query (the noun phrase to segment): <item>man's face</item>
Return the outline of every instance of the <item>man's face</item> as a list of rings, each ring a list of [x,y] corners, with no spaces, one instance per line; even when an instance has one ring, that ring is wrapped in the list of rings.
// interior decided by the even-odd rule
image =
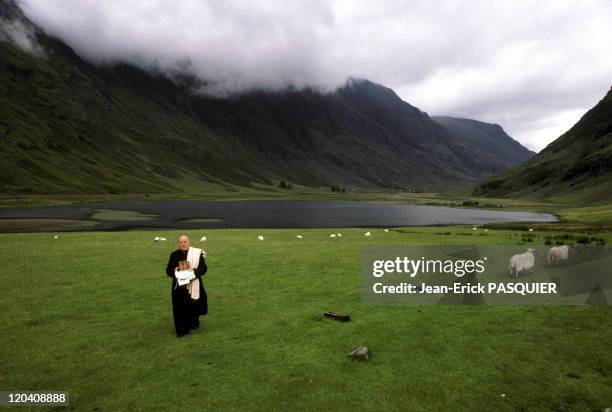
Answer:
[[[181,236],[179,239],[178,245],[180,250],[185,251],[186,251],[189,249],[190,245],[190,241],[188,237],[186,236]]]

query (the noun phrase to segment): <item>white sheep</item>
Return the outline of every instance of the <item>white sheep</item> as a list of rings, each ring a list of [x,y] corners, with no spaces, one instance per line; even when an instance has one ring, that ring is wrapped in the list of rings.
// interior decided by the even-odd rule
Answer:
[[[296,238],[301,239],[303,239],[303,236],[301,235],[297,235]]]
[[[371,236],[371,232],[367,232],[363,235],[366,237],[370,237]]]
[[[264,236],[260,235],[258,236],[258,240],[263,241],[264,240]]]
[[[384,229],[384,232],[389,232],[389,229]]]
[[[547,259],[547,264],[556,266],[562,261],[567,261],[568,259],[569,246],[565,245],[561,245],[563,246],[558,246],[550,248],[548,252]]]
[[[58,235],[54,235],[53,238],[54,239],[58,239]]]
[[[156,242],[160,241],[160,237],[158,236],[157,235],[154,239],[154,242]]]
[[[200,240],[201,242],[205,242],[207,241],[207,237],[206,236],[202,236]]]
[[[330,234],[329,237],[331,238],[335,238],[336,236],[336,234]]]
[[[342,235],[343,234],[339,233],[338,232],[337,237],[342,237]]]
[[[160,237],[161,242],[162,241],[166,241],[167,239],[164,237]]]
[[[532,228],[527,229],[530,231],[528,232],[533,232],[534,229]]]
[[[509,266],[510,276],[517,278],[520,273],[527,272],[533,273],[535,262],[535,257],[536,251],[532,248],[528,248],[526,252],[512,256],[509,261]]]

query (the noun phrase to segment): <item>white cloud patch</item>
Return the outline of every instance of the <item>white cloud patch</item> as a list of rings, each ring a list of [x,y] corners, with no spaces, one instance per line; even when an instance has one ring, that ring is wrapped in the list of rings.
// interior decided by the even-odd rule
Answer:
[[[186,72],[209,82],[209,93],[224,94],[259,88],[277,89],[310,86],[329,89],[341,84],[350,76],[366,78],[392,88],[405,100],[431,114],[467,117],[501,124],[509,133],[532,149],[539,150],[566,130],[607,92],[612,80],[612,2],[605,0],[580,1],[564,0],[526,1],[484,0],[460,2],[453,0],[425,1],[372,1],[350,0],[268,1],[246,2],[235,0],[196,1],[110,0],[21,0],[20,4],[26,15],[49,33],[65,41],[85,58],[99,64],[123,61],[169,73]]]
[[[44,57],[44,52],[42,48],[38,43],[33,29],[19,20],[11,20],[0,17],[0,41],[7,41],[13,44],[21,50],[39,57]]]

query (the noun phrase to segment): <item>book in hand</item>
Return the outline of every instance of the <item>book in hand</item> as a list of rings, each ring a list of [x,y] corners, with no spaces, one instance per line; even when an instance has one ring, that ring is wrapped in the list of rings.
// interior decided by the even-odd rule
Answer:
[[[188,284],[190,281],[196,277],[192,268],[187,270],[180,270],[175,272],[175,276],[177,280],[178,285],[181,286]]]

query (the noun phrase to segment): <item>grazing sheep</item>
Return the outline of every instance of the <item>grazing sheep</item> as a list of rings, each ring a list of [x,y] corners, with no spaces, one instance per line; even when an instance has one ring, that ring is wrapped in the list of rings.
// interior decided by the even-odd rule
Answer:
[[[342,237],[342,235],[343,234],[339,233],[338,232],[337,237]]]
[[[335,238],[336,236],[336,234],[330,234],[329,237],[331,238]]]
[[[509,266],[510,276],[513,277],[518,278],[519,273],[528,272],[533,273],[535,262],[535,257],[536,251],[532,248],[528,248],[525,253],[515,255],[510,258],[509,262]]]
[[[54,239],[58,239],[58,235],[54,235],[53,238]]]
[[[303,237],[304,236],[300,235],[295,236],[299,239],[303,239]]]
[[[367,232],[363,235],[366,237],[370,237],[371,236],[371,232]]]
[[[528,228],[529,232],[533,232],[533,228],[529,228],[529,230]]]
[[[389,229],[384,229],[384,232],[389,232]]]
[[[162,241],[166,241],[167,239],[164,237],[160,237],[161,242]]]
[[[264,240],[264,236],[260,235],[258,236],[258,240],[263,241]]]
[[[206,236],[202,236],[200,240],[201,242],[205,242],[207,241],[207,237]]]
[[[160,237],[158,236],[157,235],[154,239],[154,242],[156,242],[160,241]]]
[[[477,227],[473,227],[472,230],[477,230]]]
[[[568,259],[569,246],[565,245],[554,247],[549,249],[547,257],[547,264],[550,265],[556,266],[562,261],[567,261]]]

